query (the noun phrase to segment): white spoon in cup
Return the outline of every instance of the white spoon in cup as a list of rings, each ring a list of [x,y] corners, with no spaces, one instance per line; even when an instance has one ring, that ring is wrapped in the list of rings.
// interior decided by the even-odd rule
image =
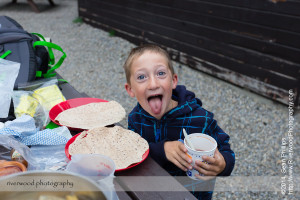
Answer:
[[[195,150],[195,149],[187,134],[184,128],[183,127],[183,132],[187,143],[189,147],[193,150]]]

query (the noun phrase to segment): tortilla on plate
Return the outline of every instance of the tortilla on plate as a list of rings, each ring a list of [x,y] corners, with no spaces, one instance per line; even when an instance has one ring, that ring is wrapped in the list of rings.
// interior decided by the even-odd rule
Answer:
[[[65,110],[56,116],[55,120],[60,124],[68,127],[84,129],[90,129],[98,127],[102,127],[116,123],[120,121],[124,118],[126,113],[124,108],[116,101],[112,101],[108,102],[103,102],[91,103],[76,107]]]
[[[143,160],[143,155],[149,148],[147,141],[138,134],[130,130],[125,129],[119,126],[109,127],[100,127],[85,131],[80,134],[69,147],[69,155],[82,154],[100,154],[105,155],[111,158],[115,162],[116,166],[116,170],[126,168],[132,164],[137,163]]]

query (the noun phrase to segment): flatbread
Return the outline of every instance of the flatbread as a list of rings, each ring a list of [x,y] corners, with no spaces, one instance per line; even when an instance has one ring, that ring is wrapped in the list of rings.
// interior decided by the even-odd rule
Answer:
[[[119,126],[109,127],[101,127],[92,129],[84,132],[79,135],[69,147],[69,155],[82,154],[100,154],[105,155],[111,158],[115,162],[117,170],[125,168],[135,163],[142,161],[143,154],[150,148],[146,140],[136,133],[132,131],[123,128]]]
[[[60,113],[55,119],[59,124],[69,127],[75,128],[86,129],[90,129],[98,127],[102,127],[116,123],[120,121],[124,118],[126,113],[124,108],[116,101],[112,101],[108,102],[103,102],[91,103],[73,108],[68,109]]]

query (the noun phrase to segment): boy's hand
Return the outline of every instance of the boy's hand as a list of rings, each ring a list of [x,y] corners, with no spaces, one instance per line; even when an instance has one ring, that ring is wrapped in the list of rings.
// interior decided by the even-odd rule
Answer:
[[[196,169],[200,174],[204,174],[206,176],[215,176],[222,172],[225,169],[226,163],[223,156],[222,155],[218,150],[217,148],[214,155],[214,157],[204,156],[202,157],[203,161],[204,162],[202,162],[198,160],[195,163],[194,169]],[[196,175],[197,177],[201,179],[201,175]],[[208,163],[210,164],[207,164]]]
[[[188,157],[187,153],[186,155],[187,150],[182,142],[176,141],[169,141],[164,143],[164,148],[167,159],[178,167],[184,171],[187,171],[187,169],[192,169],[192,164],[191,166],[192,160],[192,159]]]

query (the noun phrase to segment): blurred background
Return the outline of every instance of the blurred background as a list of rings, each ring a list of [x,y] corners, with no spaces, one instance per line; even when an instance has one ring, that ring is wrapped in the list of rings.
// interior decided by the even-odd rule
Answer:
[[[34,0],[35,5],[25,0],[18,0],[16,4],[9,0],[1,0],[0,5],[0,15],[7,15],[21,24],[26,31],[40,33],[62,47],[67,54],[67,58],[57,72],[80,92],[96,98],[118,101],[125,108],[127,115],[136,104],[136,100],[129,97],[124,88],[125,76],[122,66],[131,49],[137,45],[150,42],[159,44],[169,52],[174,62],[175,71],[178,75],[179,83],[184,85],[202,100],[204,108],[214,113],[221,128],[230,135],[230,143],[236,154],[236,163],[232,176],[276,176],[280,185],[281,169],[281,140],[288,137],[289,119],[289,103],[293,103],[295,112],[293,126],[293,173],[295,177],[300,175],[299,160],[299,122],[299,112],[295,107],[299,106],[300,44],[300,2],[289,0],[285,1],[267,0],[222,1],[218,0],[202,1],[179,1],[107,0],[53,0],[54,6],[47,0]],[[299,199],[299,192],[295,191],[293,196],[281,195],[280,191],[257,192],[251,191],[238,191],[214,192],[214,199]],[[289,101],[289,89],[295,96]],[[127,128],[127,122],[125,118],[121,124]]]

